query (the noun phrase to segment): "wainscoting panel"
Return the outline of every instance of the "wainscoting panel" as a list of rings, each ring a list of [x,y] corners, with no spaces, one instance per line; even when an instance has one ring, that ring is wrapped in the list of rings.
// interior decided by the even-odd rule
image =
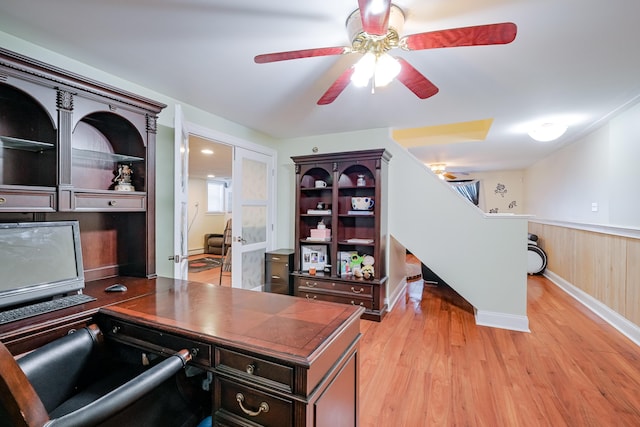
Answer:
[[[529,221],[529,232],[539,236],[538,244],[547,254],[548,262],[547,269],[582,291],[594,298],[635,324],[640,326],[640,239],[608,232],[599,232],[585,229],[581,229],[579,225],[558,225],[540,222]]]
[[[640,240],[636,239],[628,239],[627,245],[626,268],[626,296],[625,298],[626,302],[625,317],[637,325],[640,325]]]

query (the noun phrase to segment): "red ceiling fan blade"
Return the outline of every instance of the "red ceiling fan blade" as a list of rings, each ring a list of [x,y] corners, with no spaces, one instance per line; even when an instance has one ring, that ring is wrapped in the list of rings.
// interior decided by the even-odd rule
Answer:
[[[388,28],[391,0],[358,0],[363,30],[369,34],[381,36],[387,33]]]
[[[401,71],[396,78],[421,99],[425,99],[438,93],[439,89],[423,75],[410,64],[402,58],[399,57],[395,59],[401,63]]]
[[[401,46],[407,50],[417,50],[452,47],[503,44],[507,44],[511,42],[516,38],[517,28],[514,23],[499,23],[485,25],[466,27],[421,33],[407,36],[402,39]]]
[[[348,67],[329,88],[317,102],[318,105],[326,105],[332,103],[343,91],[347,87],[350,82],[350,78],[354,71],[353,67]]]
[[[351,49],[347,47],[328,47],[326,48],[320,48],[300,50],[265,54],[255,56],[254,61],[257,63],[267,63],[287,60],[303,58],[323,56],[340,55],[350,53]]]

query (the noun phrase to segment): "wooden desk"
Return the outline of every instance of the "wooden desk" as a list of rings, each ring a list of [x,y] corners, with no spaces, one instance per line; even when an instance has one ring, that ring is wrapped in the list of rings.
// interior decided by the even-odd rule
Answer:
[[[190,348],[194,356],[194,364],[212,373],[212,390],[214,425],[237,426],[358,426],[358,350],[360,334],[359,320],[363,311],[361,307],[307,300],[283,295],[263,293],[199,283],[157,278],[156,293],[146,295],[101,308],[96,318],[104,333],[111,339],[158,353],[170,353],[181,348]]]
[[[93,322],[93,318],[100,308],[145,295],[152,294],[159,290],[173,285],[173,280],[149,280],[145,278],[125,277],[117,277],[87,282],[83,293],[96,297],[96,300],[85,304],[79,305],[17,321],[0,325],[0,339],[7,347],[14,356],[30,351],[67,334],[71,331],[84,327]],[[103,290],[113,283],[122,283],[129,287],[127,291],[120,293],[108,293]]]

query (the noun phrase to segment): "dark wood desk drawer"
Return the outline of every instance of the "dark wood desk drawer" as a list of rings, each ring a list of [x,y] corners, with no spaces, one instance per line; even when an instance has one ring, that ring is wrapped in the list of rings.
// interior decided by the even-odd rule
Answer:
[[[27,189],[27,187],[19,187],[22,189],[16,189],[0,188],[0,212],[4,211],[11,212],[20,212],[24,211],[31,212],[54,212],[56,209],[56,202],[55,191],[52,189],[47,189],[40,191]]]
[[[237,426],[244,426],[285,427],[293,425],[293,401],[268,393],[216,376],[215,381],[214,404],[214,425]]]
[[[279,364],[255,357],[236,352],[225,348],[216,347],[215,352],[215,366],[216,370],[225,371],[231,375],[241,377],[252,382],[258,383],[290,393],[293,389],[294,371],[292,367]]]
[[[296,296],[305,298],[311,301],[316,300],[334,302],[345,304],[349,304],[363,307],[366,309],[373,310],[373,300],[371,297],[354,295],[352,296],[344,294],[327,292],[318,291],[296,288],[295,295]]]
[[[373,285],[365,282],[345,281],[344,282],[336,280],[305,277],[295,277],[295,284],[296,288],[321,289],[338,292],[342,292],[358,296],[367,296],[371,297],[373,294]]]
[[[73,210],[79,210],[102,211],[144,211],[146,208],[146,195],[143,193],[138,193],[110,194],[75,192],[73,195]]]
[[[182,337],[169,334],[148,328],[135,325],[115,319],[106,319],[106,325],[100,325],[103,332],[107,336],[115,340],[157,353],[167,355],[171,355],[182,349],[186,349],[190,351],[193,357],[193,362],[207,367],[211,367],[211,349],[210,345]]]

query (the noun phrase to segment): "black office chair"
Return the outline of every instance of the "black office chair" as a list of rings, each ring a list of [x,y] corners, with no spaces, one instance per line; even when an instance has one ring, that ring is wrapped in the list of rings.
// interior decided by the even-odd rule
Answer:
[[[43,346],[16,360],[4,345],[0,342],[0,424],[14,427],[73,426],[116,425],[120,427],[131,425],[147,425],[149,419],[145,413],[150,411],[161,412],[152,418],[153,425],[195,425],[203,414],[189,410],[178,416],[180,424],[161,413],[177,399],[171,396],[165,404],[160,396],[169,395],[165,389],[173,384],[173,380],[191,358],[189,351],[184,349],[165,359],[158,357],[158,363],[150,367],[126,363],[114,370],[114,365],[104,354],[105,341],[97,325],[91,325]],[[147,398],[155,393],[160,397]]]

